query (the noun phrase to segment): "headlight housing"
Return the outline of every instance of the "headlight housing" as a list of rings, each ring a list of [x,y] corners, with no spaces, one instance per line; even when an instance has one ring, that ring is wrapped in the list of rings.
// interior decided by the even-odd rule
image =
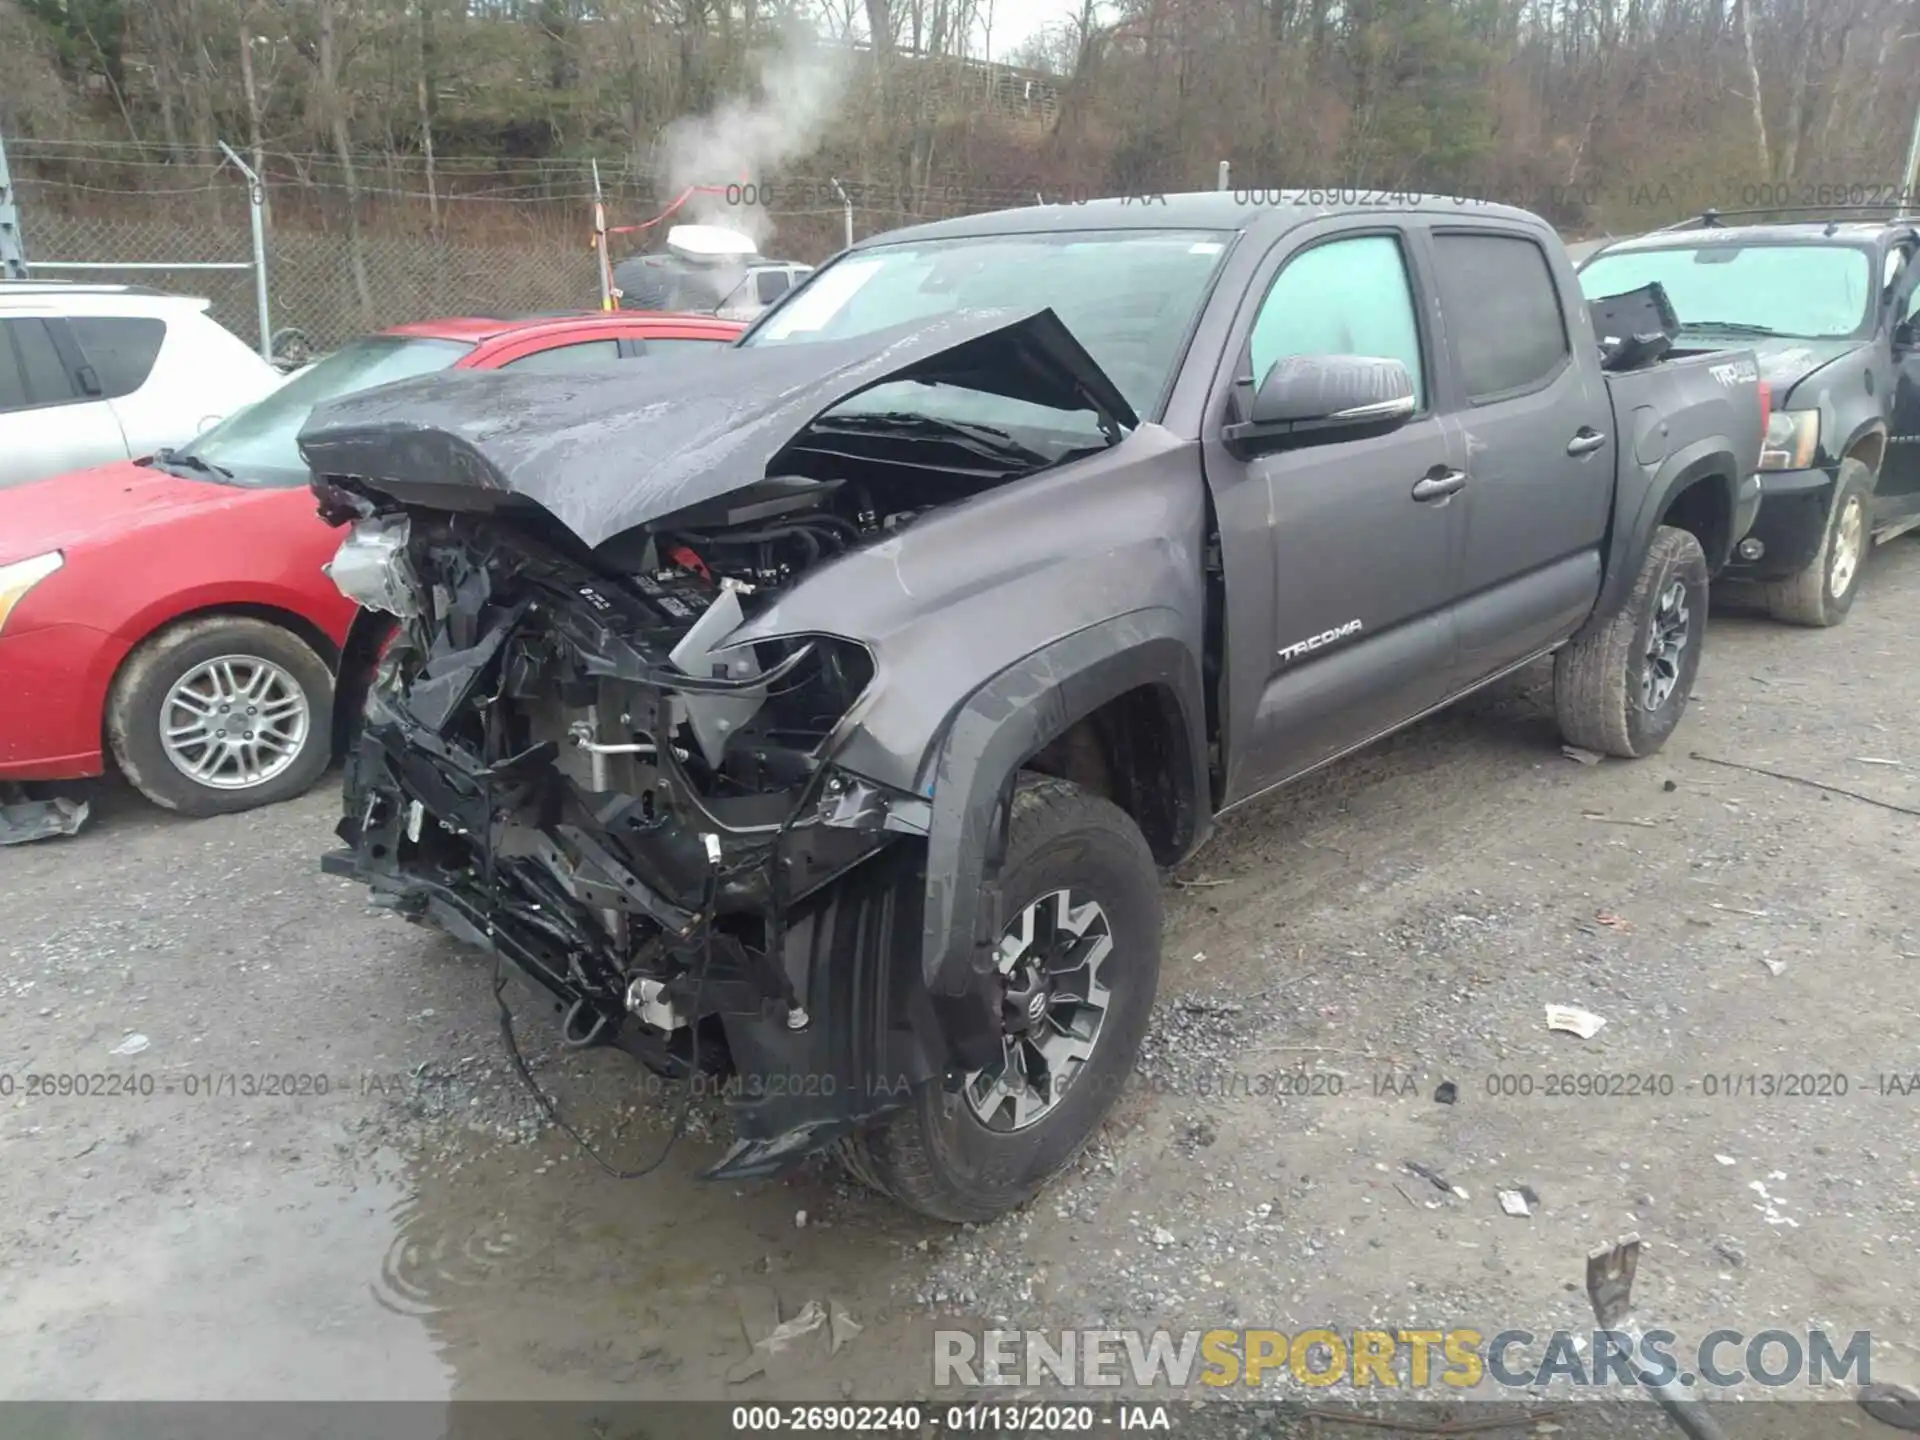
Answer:
[[[364,608],[389,613],[404,621],[420,614],[423,589],[407,552],[411,526],[406,515],[357,519],[331,562],[321,567],[344,596]]]
[[[0,567],[0,632],[4,629],[11,612],[22,598],[36,585],[62,568],[64,564],[63,552],[54,550]]]
[[[1817,448],[1819,433],[1819,414],[1817,410],[1778,410],[1770,414],[1762,445],[1759,469],[1764,470],[1791,470],[1806,469],[1812,465]]]

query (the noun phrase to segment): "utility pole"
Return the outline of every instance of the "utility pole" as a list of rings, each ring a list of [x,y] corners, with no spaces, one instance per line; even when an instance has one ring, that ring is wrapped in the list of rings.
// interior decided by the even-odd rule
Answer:
[[[0,279],[28,279],[27,265],[15,194],[7,162],[4,137],[0,135]]]
[[[1903,172],[1903,185],[1897,200],[1902,213],[1911,213],[1915,206],[1916,168],[1920,168],[1920,106],[1917,107]],[[0,155],[0,183],[4,182],[4,157]]]

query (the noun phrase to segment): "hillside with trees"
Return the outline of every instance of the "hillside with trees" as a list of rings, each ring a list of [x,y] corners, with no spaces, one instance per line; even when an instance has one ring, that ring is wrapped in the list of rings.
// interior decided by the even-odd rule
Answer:
[[[863,234],[920,216],[1048,198],[1211,187],[1219,160],[1231,161],[1234,188],[1282,184],[1469,194],[1528,204],[1576,233],[1639,230],[1709,204],[1870,200],[1896,190],[1920,87],[1920,0],[1089,0],[1008,54],[1003,0],[0,0],[0,125],[22,185],[29,241],[101,251],[110,224],[201,219],[245,232],[216,144],[224,139],[268,177],[274,233],[327,234],[364,271],[382,237],[414,235],[449,243],[562,244],[583,272],[595,167],[615,221],[644,219],[689,184],[756,184],[781,251],[816,260],[843,238],[843,194]],[[359,281],[358,306],[376,320],[386,307]]]

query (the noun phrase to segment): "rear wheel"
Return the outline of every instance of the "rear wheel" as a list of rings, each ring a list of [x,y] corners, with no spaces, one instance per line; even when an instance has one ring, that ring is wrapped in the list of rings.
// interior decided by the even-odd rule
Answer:
[[[1158,981],[1161,917],[1159,875],[1143,835],[1118,807],[1063,780],[1023,777],[1015,792],[1001,883],[1010,916],[997,951],[1002,1033],[1002,1056],[951,1089],[937,1081],[842,1147],[854,1176],[926,1215],[953,1222],[983,1222],[1024,1204],[1075,1157],[1106,1117],[1131,1072],[1149,1019]]]
[[[1861,574],[1873,544],[1871,516],[1874,476],[1863,462],[1849,458],[1841,464],[1820,547],[1808,565],[1791,577],[1762,587],[1762,600],[1771,617],[1783,622],[1810,627],[1832,627],[1842,622],[1850,611],[1859,588]]]
[[[183,622],[149,640],[127,661],[112,690],[107,715],[108,740],[120,769],[133,786],[157,806],[195,816],[237,812],[290,798],[309,790],[330,763],[333,679],[327,663],[303,640],[277,625],[248,617],[217,615]]]
[[[1607,623],[1562,649],[1556,657],[1554,675],[1555,710],[1563,737],[1571,744],[1612,756],[1634,759],[1657,751],[1676,728],[1688,702],[1698,668],[1707,612],[1708,576],[1705,558],[1697,539],[1686,531],[1663,525],[1654,536],[1626,604]]]

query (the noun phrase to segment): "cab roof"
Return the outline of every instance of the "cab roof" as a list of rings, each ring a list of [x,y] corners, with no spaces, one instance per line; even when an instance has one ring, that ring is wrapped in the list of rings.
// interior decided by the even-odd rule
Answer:
[[[1014,208],[931,222],[886,232],[855,243],[854,250],[904,242],[1063,231],[1202,230],[1228,233],[1258,230],[1276,235],[1306,222],[1331,216],[1405,214],[1518,222],[1543,230],[1547,223],[1529,211],[1476,199],[1356,189],[1285,189],[1272,187],[1161,194],[1155,193]]]
[[[1828,243],[1851,246],[1873,245],[1916,234],[1920,219],[1905,217],[1894,219],[1852,219],[1824,215],[1798,220],[1772,220],[1748,224],[1704,223],[1704,219],[1607,242],[1600,248],[1609,253],[1658,249],[1748,245]]]

